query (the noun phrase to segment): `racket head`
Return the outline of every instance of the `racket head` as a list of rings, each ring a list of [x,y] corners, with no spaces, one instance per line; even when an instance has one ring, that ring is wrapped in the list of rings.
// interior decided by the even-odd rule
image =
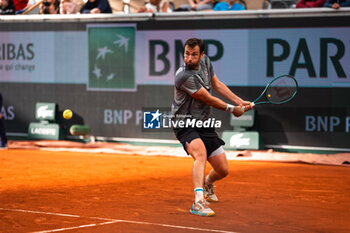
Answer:
[[[282,75],[275,78],[267,85],[262,93],[254,102],[256,104],[267,103],[278,104],[282,104],[287,102],[294,98],[294,97],[297,93],[298,89],[298,84],[296,80],[293,76],[289,75]],[[263,97],[265,97],[266,101],[261,101],[257,101]]]

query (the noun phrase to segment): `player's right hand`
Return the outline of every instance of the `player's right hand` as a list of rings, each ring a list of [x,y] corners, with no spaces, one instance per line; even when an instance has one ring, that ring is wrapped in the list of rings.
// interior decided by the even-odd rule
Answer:
[[[240,104],[239,106],[235,106],[233,111],[233,115],[236,117],[239,117],[244,114],[245,111],[244,110]]]
[[[254,104],[254,103],[248,101],[244,101],[242,105],[243,105],[243,108],[245,112],[251,110],[253,108]]]

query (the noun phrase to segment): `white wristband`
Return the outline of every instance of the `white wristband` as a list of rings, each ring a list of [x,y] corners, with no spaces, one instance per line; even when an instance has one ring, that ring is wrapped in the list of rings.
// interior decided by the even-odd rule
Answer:
[[[226,110],[224,111],[228,112],[233,113],[234,109],[235,106],[231,105],[232,104],[227,104]]]

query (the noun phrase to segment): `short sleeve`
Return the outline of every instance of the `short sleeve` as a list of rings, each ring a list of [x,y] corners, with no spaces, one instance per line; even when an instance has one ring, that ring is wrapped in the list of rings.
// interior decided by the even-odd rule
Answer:
[[[214,75],[215,74],[214,71],[212,64],[208,56],[206,54],[205,57],[205,64],[208,69],[209,74],[208,74],[211,79]]]
[[[214,75],[214,70],[211,62],[210,61],[209,59],[209,76],[212,78]]]
[[[198,80],[194,76],[190,76],[186,81],[184,81],[180,87],[180,89],[186,92],[191,95],[198,91],[202,86],[201,85]]]

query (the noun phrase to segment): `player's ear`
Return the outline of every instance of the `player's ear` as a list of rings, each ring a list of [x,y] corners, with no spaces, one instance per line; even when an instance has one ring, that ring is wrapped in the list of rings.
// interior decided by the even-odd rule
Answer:
[[[203,51],[200,56],[201,59],[204,55],[204,51]]]

